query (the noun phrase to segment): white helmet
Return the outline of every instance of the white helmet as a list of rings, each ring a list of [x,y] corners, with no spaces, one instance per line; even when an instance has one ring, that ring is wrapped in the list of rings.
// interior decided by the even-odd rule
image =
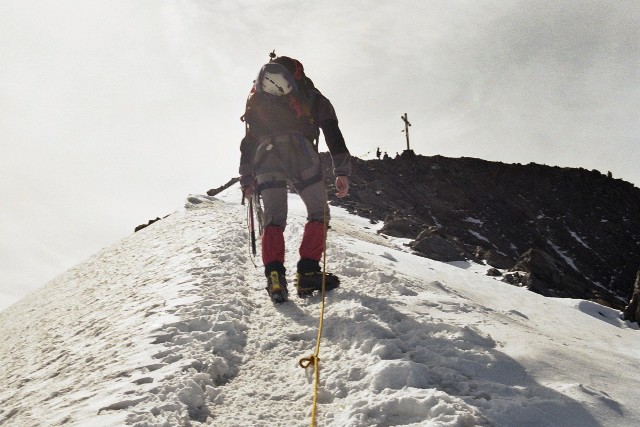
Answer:
[[[268,63],[263,66],[256,81],[256,92],[264,92],[272,95],[279,96],[287,95],[293,91],[297,90],[297,86],[293,77],[289,71],[285,67],[280,64],[274,63]]]

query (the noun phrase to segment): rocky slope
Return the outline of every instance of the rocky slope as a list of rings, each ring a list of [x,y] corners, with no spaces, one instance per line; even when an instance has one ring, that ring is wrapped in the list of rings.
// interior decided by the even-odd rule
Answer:
[[[505,280],[548,296],[569,297],[593,300],[621,309],[630,298],[636,273],[640,265],[640,190],[627,182],[585,169],[552,167],[536,164],[507,164],[470,158],[427,157],[405,152],[393,159],[363,161],[354,157],[350,197],[338,201],[329,190],[330,202],[374,221],[384,221],[383,234],[412,239],[411,247],[421,255],[441,261],[472,260],[484,262],[498,269],[490,269],[489,274],[504,274]],[[332,176],[328,155],[322,154],[328,177]],[[327,179],[328,186],[332,187],[332,179]]]

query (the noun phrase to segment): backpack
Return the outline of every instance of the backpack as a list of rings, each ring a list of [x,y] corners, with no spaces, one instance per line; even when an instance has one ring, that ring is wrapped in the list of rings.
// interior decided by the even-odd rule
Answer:
[[[255,138],[285,133],[299,133],[317,146],[317,141],[319,134],[319,128],[314,117],[314,111],[315,101],[318,95],[322,96],[315,88],[312,81],[305,76],[302,65],[296,60],[286,57],[278,57],[263,66],[258,74],[248,97],[244,114],[241,119],[246,125],[247,134]]]

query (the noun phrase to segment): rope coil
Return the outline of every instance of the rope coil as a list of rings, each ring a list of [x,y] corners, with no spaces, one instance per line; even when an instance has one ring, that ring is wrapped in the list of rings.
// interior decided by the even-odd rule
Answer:
[[[300,368],[306,369],[312,366],[314,366],[319,362],[319,358],[315,355],[311,355],[308,357],[300,359],[299,364]]]

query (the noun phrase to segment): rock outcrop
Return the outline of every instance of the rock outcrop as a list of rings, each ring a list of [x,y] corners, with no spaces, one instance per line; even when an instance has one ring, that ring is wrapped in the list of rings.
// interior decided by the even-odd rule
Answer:
[[[623,316],[624,320],[628,320],[632,322],[640,323],[640,269],[636,276],[636,280],[634,284],[634,290],[629,304],[625,308],[623,312]]]
[[[577,168],[553,167],[531,163],[527,165],[492,162],[470,158],[428,157],[403,153],[395,158],[365,161],[353,157],[350,196],[343,200],[336,199],[332,188],[328,191],[331,202],[374,222],[385,221],[381,233],[412,240],[411,247],[418,254],[443,261],[465,259],[477,261],[502,270],[521,269],[517,276],[512,272],[509,279],[544,295],[584,298],[622,309],[632,294],[635,273],[640,266],[640,190],[629,183],[598,172]],[[323,154],[328,186],[333,187],[330,159],[327,154]]]

